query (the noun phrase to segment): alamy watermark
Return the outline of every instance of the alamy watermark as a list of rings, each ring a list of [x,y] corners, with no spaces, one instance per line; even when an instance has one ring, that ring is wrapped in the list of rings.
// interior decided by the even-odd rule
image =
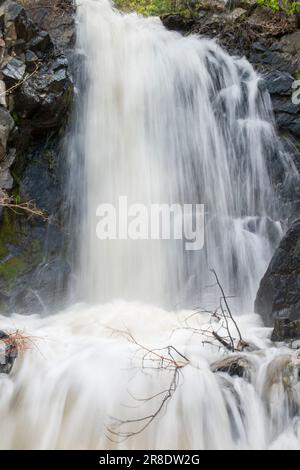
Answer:
[[[293,92],[292,97],[292,101],[294,105],[299,105],[300,103],[300,80],[296,80],[295,82],[294,80],[292,87],[294,91]]]
[[[194,251],[201,250],[204,245],[204,204],[150,204],[149,206],[137,203],[129,205],[127,196],[120,196],[118,202],[117,206],[107,203],[99,205],[96,212],[96,216],[100,218],[96,228],[96,233],[99,240],[184,240],[185,244],[185,250],[190,251]]]

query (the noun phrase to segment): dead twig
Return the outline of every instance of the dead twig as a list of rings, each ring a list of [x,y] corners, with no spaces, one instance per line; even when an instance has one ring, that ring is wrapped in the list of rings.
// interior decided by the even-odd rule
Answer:
[[[128,330],[120,333],[124,336],[131,342],[138,347],[138,352],[142,352],[142,370],[147,369],[158,371],[163,371],[172,375],[168,387],[157,393],[151,396],[143,398],[137,398],[129,391],[129,396],[142,405],[158,399],[160,400],[154,411],[144,416],[127,420],[123,420],[112,418],[113,422],[109,428],[107,428],[108,432],[107,438],[113,442],[122,442],[145,431],[161,413],[167,406],[177,389],[181,370],[189,364],[189,359],[172,345],[169,345],[163,348],[151,349],[139,343]],[[122,430],[127,426],[131,426],[136,424],[140,426],[135,430]]]
[[[12,197],[9,197],[5,192],[0,190],[0,207],[7,208],[17,213],[19,211],[27,213],[31,217],[40,217],[45,221],[49,221],[49,217],[46,212],[41,209],[37,208],[34,202],[32,201],[21,202],[19,203],[15,202]]]

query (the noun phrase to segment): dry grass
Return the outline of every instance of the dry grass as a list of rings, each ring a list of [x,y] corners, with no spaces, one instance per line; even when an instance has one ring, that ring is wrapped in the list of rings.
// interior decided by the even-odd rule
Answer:
[[[38,338],[25,334],[25,332],[18,329],[10,332],[9,331],[5,331],[8,337],[1,340],[6,344],[19,355],[29,350],[38,349],[37,344]]]

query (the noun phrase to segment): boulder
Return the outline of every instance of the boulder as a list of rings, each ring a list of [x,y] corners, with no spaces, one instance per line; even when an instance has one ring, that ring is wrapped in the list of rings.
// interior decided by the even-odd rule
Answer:
[[[264,76],[266,84],[268,90],[271,95],[291,96],[292,92],[292,86],[295,79],[288,73],[279,71],[275,70]]]
[[[34,313],[41,313],[48,314],[54,311],[65,307],[65,295],[71,271],[70,265],[62,257],[58,257],[47,262],[43,262],[35,268],[25,273],[20,278],[15,284],[10,294],[9,305],[11,311],[20,311],[24,315],[31,315]],[[55,227],[51,232],[51,236],[55,231]],[[56,232],[55,236],[59,236]]]
[[[278,70],[274,70],[266,75],[264,78],[266,85],[266,87],[271,95],[276,122],[279,128],[288,132],[298,138],[300,137],[300,103],[297,104],[292,98],[294,90],[293,86],[296,79],[289,73]]]
[[[269,411],[272,413],[276,412],[272,404],[280,404],[280,400],[284,400],[284,408],[290,417],[299,415],[299,394],[298,390],[300,374],[300,367],[299,352],[295,353],[275,356],[268,365],[265,376],[265,380],[262,388],[262,392],[264,400],[268,405]],[[283,419],[281,415],[279,419]]]
[[[300,231],[300,220],[296,220],[292,225],[281,242],[272,259],[268,269],[261,282],[255,303],[255,311],[262,316],[264,323],[268,326],[276,326],[271,339],[275,341],[281,341],[300,337]]]
[[[163,23],[166,28],[172,31],[188,32],[192,27],[194,23],[194,19],[188,19],[178,14],[168,14],[162,16],[161,19]]]
[[[226,373],[232,376],[236,376],[242,378],[250,379],[251,372],[252,368],[252,364],[246,356],[240,355],[235,355],[233,356],[229,356],[212,364],[211,370],[216,373]]]
[[[52,49],[53,51],[54,46],[50,36],[46,31],[41,31],[33,38],[29,44],[29,48],[34,52],[41,58],[43,54],[51,52]]]
[[[31,75],[17,89],[15,95],[15,103],[14,110],[23,125],[27,125],[34,129],[46,130],[55,129],[59,129],[64,121],[71,101],[73,87],[67,70],[68,64],[63,56],[58,56],[53,60],[49,61],[44,65],[38,67],[35,60],[35,52],[31,51],[27,52],[26,59]]]
[[[246,17],[247,13],[247,12],[245,9],[241,8],[237,8],[233,10],[228,16],[229,21],[236,22],[234,21],[240,20]]]
[[[6,66],[2,69],[2,73],[4,77],[4,80],[7,86],[10,87],[16,84],[16,82],[20,82],[23,78],[25,73],[26,67],[23,61],[20,60],[16,58],[11,58],[8,62]]]
[[[4,332],[0,330],[0,373],[9,374],[12,369],[16,359],[18,356],[18,350],[16,344],[12,341],[10,341],[9,335]]]
[[[19,3],[10,0],[6,0],[0,7],[0,20],[2,24],[2,28],[5,41],[8,45],[15,41],[19,39],[25,40],[27,43],[33,37],[37,29],[32,22],[28,19],[27,14],[23,6]]]

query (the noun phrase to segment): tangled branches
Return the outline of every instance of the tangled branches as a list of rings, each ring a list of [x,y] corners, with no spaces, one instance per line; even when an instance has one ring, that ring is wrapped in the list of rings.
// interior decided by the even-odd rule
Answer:
[[[182,369],[189,364],[188,358],[171,345],[158,349],[150,349],[138,343],[129,331],[121,333],[132,343],[138,347],[137,353],[141,353],[141,371],[146,372],[147,370],[162,371],[170,375],[169,384],[165,389],[151,396],[143,398],[134,397],[131,392],[130,397],[140,404],[145,404],[159,400],[159,402],[156,406],[153,411],[143,417],[125,420],[113,418],[113,422],[108,429],[108,439],[114,442],[121,442],[139,434],[146,430],[153,422],[166,408],[177,389]],[[136,424],[139,428],[131,430],[123,430],[129,427],[130,428]]]
[[[237,322],[234,317],[229,304],[229,298],[231,297],[226,296],[224,290],[215,270],[211,270],[216,282],[216,283],[208,287],[218,287],[221,294],[219,306],[214,311],[198,308],[183,321],[184,325],[178,329],[185,329],[193,335],[199,335],[201,338],[202,345],[208,344],[219,348],[223,348],[230,352],[241,352],[250,345],[243,340],[241,332]],[[203,314],[210,314],[210,319],[208,324],[203,328]],[[197,320],[199,320],[199,325],[198,327]]]
[[[152,410],[141,417],[123,420],[112,418],[112,422],[108,429],[107,437],[110,441],[119,443],[144,432],[166,409],[178,388],[182,371],[186,366],[193,365],[188,357],[172,345],[152,349],[139,343],[129,331],[118,331],[112,330],[114,334],[117,333],[125,338],[136,347],[136,354],[141,362],[140,371],[146,374],[152,371],[163,373],[167,380],[167,386],[151,396],[142,398],[134,396],[131,392],[127,392],[134,401],[142,406],[146,405],[153,406]],[[218,286],[221,294],[219,307],[213,312],[200,309],[195,311],[184,320],[184,325],[175,330],[187,330],[192,336],[199,335],[202,344],[209,344],[232,353],[237,351],[242,352],[249,345],[244,341],[238,324],[234,317],[229,305],[229,299],[226,295],[215,270],[211,270],[216,282],[212,287]],[[203,314],[210,315],[210,323],[203,328]]]

